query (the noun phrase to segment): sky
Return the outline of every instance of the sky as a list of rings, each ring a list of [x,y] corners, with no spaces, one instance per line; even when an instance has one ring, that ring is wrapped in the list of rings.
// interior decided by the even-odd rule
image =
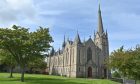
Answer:
[[[0,28],[11,27],[13,24],[25,27],[30,28],[30,31],[35,31],[40,26],[48,28],[49,26],[50,30],[50,34],[52,35],[54,42],[51,44],[53,45],[55,49],[57,49],[61,48],[64,37],[64,35],[72,41],[75,37],[78,30],[80,37],[82,41],[85,40],[83,39],[88,40],[91,35],[93,39],[94,37],[94,31],[97,31],[97,26],[98,18],[97,20],[98,14],[98,0],[0,0]],[[135,44],[140,44],[140,0],[101,0],[101,8],[103,21],[104,29],[108,31],[109,44],[109,48],[110,52],[117,49],[123,45],[126,49],[135,47],[137,45]]]

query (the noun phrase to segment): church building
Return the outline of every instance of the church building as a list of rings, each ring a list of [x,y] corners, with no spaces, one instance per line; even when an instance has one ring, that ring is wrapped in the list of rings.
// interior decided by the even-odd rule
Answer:
[[[103,26],[101,11],[100,6],[99,4],[98,15],[98,26],[97,31],[98,32],[94,33],[94,38],[90,37],[89,38],[88,40],[83,42],[80,39],[80,35],[79,37],[78,31],[76,36],[74,40],[74,41],[69,40],[65,41],[65,37],[64,36],[64,41],[62,45],[62,49],[57,51],[55,51],[52,47],[52,49],[49,56],[47,58],[47,64],[49,72],[49,74],[53,75],[57,75],[69,77],[73,77],[94,78],[108,78],[106,77],[110,76],[110,72],[105,65],[105,61],[109,56],[109,48],[108,35],[107,30],[105,33]]]

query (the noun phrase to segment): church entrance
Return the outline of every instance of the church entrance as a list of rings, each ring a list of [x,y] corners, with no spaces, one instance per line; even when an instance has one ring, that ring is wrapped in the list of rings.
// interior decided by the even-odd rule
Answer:
[[[88,78],[92,78],[92,68],[90,66],[88,69]]]

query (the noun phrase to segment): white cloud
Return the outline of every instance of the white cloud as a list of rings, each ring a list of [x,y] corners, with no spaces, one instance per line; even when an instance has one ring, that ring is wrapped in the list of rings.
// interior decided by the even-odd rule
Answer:
[[[7,6],[8,6],[12,9],[16,10],[20,10],[26,7],[29,7],[31,5],[32,7],[32,1],[30,0],[6,0]]]
[[[34,4],[32,0],[0,0],[0,5],[1,3],[0,10],[1,8],[0,13],[0,24],[1,24],[0,26],[7,26],[12,24],[16,24],[20,23],[20,21],[27,19],[27,20],[32,21],[33,21],[37,14],[37,12],[35,8]]]
[[[55,39],[54,46],[59,47],[57,46],[61,47],[61,43],[59,42],[63,40],[63,35],[65,31],[71,38],[74,38],[74,33],[77,29],[80,33],[81,37],[83,37],[88,38],[88,36],[94,33],[92,31],[97,28],[97,16],[98,4],[97,0],[0,0],[0,26],[8,26],[12,24],[17,24],[17,25],[34,27],[37,26],[42,26],[46,27],[46,26],[51,28],[51,33],[53,33],[54,41]],[[121,0],[116,1],[114,0],[108,0],[107,4],[106,1],[102,1],[101,5],[103,20],[105,30],[106,28],[109,32],[109,36],[111,49],[112,50],[124,44],[127,46],[131,46],[139,42],[140,37],[140,24],[139,26],[140,18],[140,14],[139,10],[140,8],[139,4],[140,0],[135,0],[131,1],[125,0],[121,1]]]

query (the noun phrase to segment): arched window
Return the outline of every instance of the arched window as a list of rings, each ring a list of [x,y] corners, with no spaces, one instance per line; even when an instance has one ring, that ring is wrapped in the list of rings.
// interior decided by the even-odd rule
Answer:
[[[91,58],[92,60],[92,51],[90,47],[87,49],[87,60],[88,62]]]

